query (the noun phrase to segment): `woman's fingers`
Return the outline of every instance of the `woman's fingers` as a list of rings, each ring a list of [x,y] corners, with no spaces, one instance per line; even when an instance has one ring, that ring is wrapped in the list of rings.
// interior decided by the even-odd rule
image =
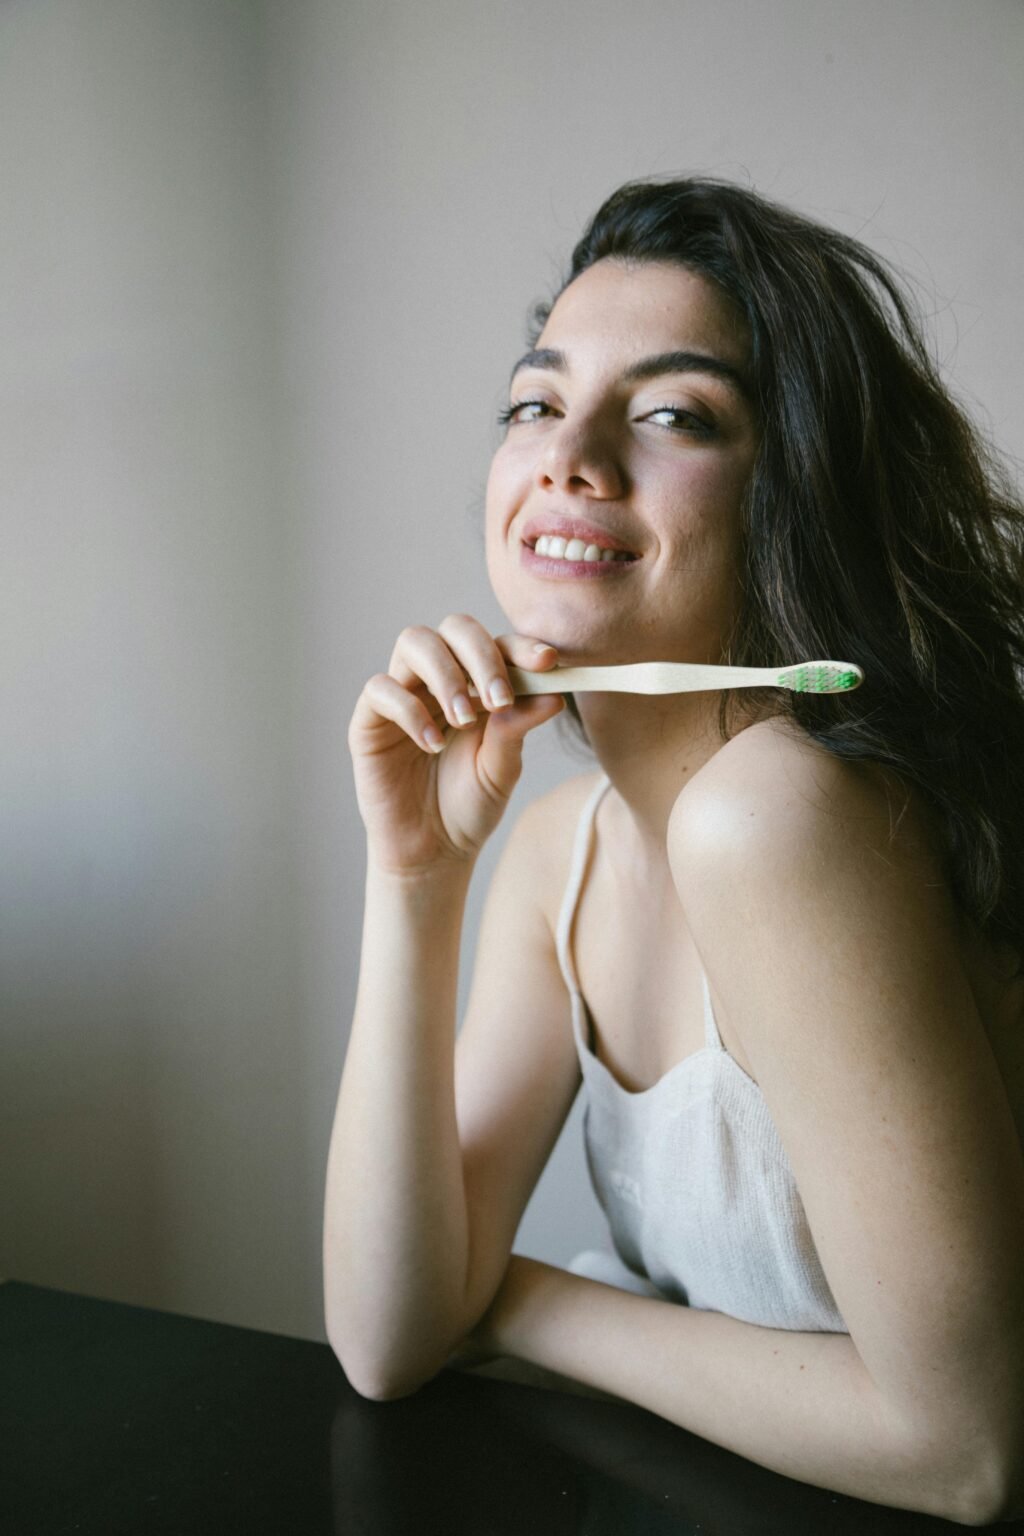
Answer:
[[[461,614],[446,617],[436,631],[426,626],[410,626],[400,633],[391,657],[388,674],[404,689],[422,687],[436,700],[448,723],[456,729],[477,722],[480,713],[509,708],[515,697],[508,673],[508,664],[538,669],[554,664],[556,653],[549,647],[536,648],[541,643],[521,635],[503,636],[499,642],[472,616]],[[470,684],[478,697],[472,697]]]
[[[439,724],[423,699],[403,686],[388,674],[378,673],[371,677],[365,685],[353,715],[350,730],[350,747],[353,733],[370,729],[381,719],[392,722],[426,751],[439,752],[444,745],[443,722]]]
[[[448,616],[439,626],[439,632],[463,667],[466,680],[472,682],[478,695],[480,705],[489,710],[498,710],[509,707],[515,698],[508,672],[506,658],[496,639],[471,615],[459,614]]]
[[[510,665],[540,671],[557,663],[557,653],[532,638],[515,634],[496,639],[469,615],[452,615],[436,631],[425,626],[410,626],[398,636],[387,671],[373,675],[363,687],[349,726],[349,744],[356,768],[357,794],[371,844],[387,868],[424,868],[433,860],[478,853],[502,815],[521,772],[524,736],[565,707],[561,694],[515,698],[507,672]],[[435,769],[418,756],[443,752]]]
[[[549,669],[557,663],[558,655],[556,648],[548,643],[531,637],[514,633],[496,637],[496,645],[509,664],[525,670],[540,671]]]
[[[452,650],[438,632],[426,626],[409,626],[401,632],[396,642],[389,664],[388,673],[401,687],[408,688],[423,687],[436,700],[449,724],[456,728],[473,722],[477,715],[468,697],[466,673]]]
[[[524,739],[529,732],[559,714],[567,705],[563,694],[518,696],[511,707],[491,712],[478,756],[478,768],[503,794],[510,794],[520,774]],[[543,671],[556,665],[559,656],[555,648],[534,638],[515,633],[497,637],[495,644],[509,664],[529,671]]]

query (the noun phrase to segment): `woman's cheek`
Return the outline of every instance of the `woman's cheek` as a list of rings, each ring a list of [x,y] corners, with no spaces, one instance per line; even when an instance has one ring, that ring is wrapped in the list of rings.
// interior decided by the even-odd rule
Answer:
[[[524,487],[522,474],[508,459],[507,454],[500,447],[492,462],[485,493],[485,552],[487,572],[493,589],[501,597],[502,579],[510,564],[514,564],[518,555],[517,542],[511,529],[517,510],[522,508],[528,494],[528,486]]]

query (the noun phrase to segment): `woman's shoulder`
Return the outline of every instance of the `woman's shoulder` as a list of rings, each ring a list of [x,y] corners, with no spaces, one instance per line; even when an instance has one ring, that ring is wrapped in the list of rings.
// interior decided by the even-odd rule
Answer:
[[[880,765],[840,758],[817,741],[788,716],[778,715],[755,722],[731,737],[716,751],[686,785],[682,794],[742,793],[746,790],[778,790],[783,783],[791,784],[794,791],[814,791],[825,797],[838,790],[873,789],[876,793],[887,783],[895,788],[896,777],[884,775]]]
[[[790,722],[777,718],[757,723],[730,740],[704,766],[678,797],[670,818],[668,852],[679,895],[691,902],[720,882],[726,891],[741,878],[745,889],[778,894],[781,880],[802,882],[807,902],[819,902],[825,873],[847,872],[850,891],[862,884],[861,875],[870,868],[888,871],[894,888],[930,907],[935,894],[944,908],[947,938],[960,954],[989,1036],[1012,1035],[1017,1060],[1021,1059],[1020,1033],[1024,1020],[1024,983],[1017,949],[995,943],[954,903],[937,820],[917,790],[881,764],[839,758]]]
[[[719,859],[734,851],[746,861],[759,855],[772,862],[781,850],[823,857],[838,839],[871,848],[887,859],[906,860],[934,879],[942,862],[936,823],[918,793],[880,763],[842,758],[827,749],[787,718],[778,716],[753,724],[729,739],[685,785],[673,807],[669,824],[669,851],[684,841],[689,861],[702,846]]]

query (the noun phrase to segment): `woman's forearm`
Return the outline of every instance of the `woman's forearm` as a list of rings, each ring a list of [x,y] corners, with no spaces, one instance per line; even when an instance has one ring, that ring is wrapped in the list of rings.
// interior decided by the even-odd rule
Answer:
[[[371,862],[367,872],[365,913],[357,999],[332,1133],[326,1183],[324,1223],[325,1306],[329,1339],[354,1385],[369,1396],[394,1395],[435,1373],[466,1325],[462,1317],[468,1250],[467,1214],[454,1099],[454,1046],[460,938],[472,866],[456,867],[421,877],[398,877],[381,872]]]
[[[513,1257],[506,1278],[478,1332],[490,1347],[620,1397],[781,1474],[862,1499],[972,1523],[997,1518],[998,1469],[990,1475],[972,1435],[945,1434],[935,1427],[943,1411],[924,1402],[918,1424],[895,1412],[875,1386],[848,1335],[792,1332],[758,1327],[727,1316],[639,1297],[531,1260]]]

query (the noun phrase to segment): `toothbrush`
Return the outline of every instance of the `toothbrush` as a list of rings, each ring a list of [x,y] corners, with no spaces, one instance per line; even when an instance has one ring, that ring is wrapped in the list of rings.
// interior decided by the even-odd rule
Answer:
[[[509,666],[507,670],[515,695],[598,691],[627,692],[651,695],[748,687],[778,687],[797,692],[821,694],[845,692],[859,687],[865,677],[861,668],[852,663],[825,660],[804,662],[782,667],[738,667],[665,662],[648,662],[609,666],[557,667],[537,673]],[[470,684],[469,693],[479,698],[477,690]]]

